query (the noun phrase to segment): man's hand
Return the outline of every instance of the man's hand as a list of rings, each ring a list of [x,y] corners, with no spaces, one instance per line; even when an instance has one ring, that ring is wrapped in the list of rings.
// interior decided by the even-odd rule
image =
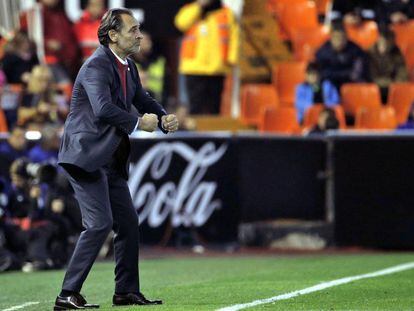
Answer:
[[[149,132],[153,132],[157,127],[158,123],[158,116],[155,114],[151,114],[145,113],[142,117],[139,122],[138,128],[141,130]]]
[[[176,115],[172,114],[168,114],[170,115],[165,115],[161,117],[161,121],[162,127],[166,130],[170,132],[174,132],[178,130],[179,123],[177,118]]]

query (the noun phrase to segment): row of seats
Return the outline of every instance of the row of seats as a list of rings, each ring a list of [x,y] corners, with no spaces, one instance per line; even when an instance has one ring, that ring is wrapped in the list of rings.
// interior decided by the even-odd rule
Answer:
[[[261,132],[266,133],[295,134],[300,134],[308,131],[317,124],[319,114],[325,107],[321,104],[315,104],[309,108],[306,112],[303,126],[301,127],[297,120],[297,113],[295,107],[283,107],[267,106],[262,109],[259,120],[258,127]],[[356,123],[354,129],[361,130],[394,130],[397,126],[396,116],[394,108],[389,106],[383,106],[381,107],[373,107],[369,108],[365,107],[361,107],[358,111],[356,118]],[[339,128],[343,130],[346,129],[345,116],[344,112],[341,106],[337,106],[333,108],[339,123]]]
[[[295,59],[299,61],[314,61],[315,52],[329,39],[329,29],[318,22],[318,14],[325,12],[327,7],[331,1],[323,0],[316,1],[302,0],[268,0],[268,8],[270,12],[274,14],[280,26],[281,33],[280,34],[282,40],[291,40]],[[391,30],[395,33],[397,45],[400,49],[405,58],[408,70],[413,76],[414,68],[414,36],[412,36],[414,29],[414,19],[407,22],[390,26]],[[359,45],[362,49],[367,50],[372,47],[379,37],[379,30],[376,21],[365,21],[358,25],[346,24],[344,26],[349,39]]]
[[[335,107],[336,114],[342,129],[346,129],[345,118],[346,113],[355,116],[355,128],[360,129],[392,129],[405,122],[408,118],[410,108],[414,100],[414,83],[393,83],[389,89],[388,103],[383,106],[380,100],[380,92],[377,84],[363,83],[351,83],[343,85],[341,92],[342,104]],[[283,102],[277,89],[271,84],[244,84],[241,90],[241,121],[245,124],[254,126],[264,131],[268,130],[295,133],[300,128],[297,122],[297,115],[294,106]],[[314,125],[316,119],[323,107],[322,105],[316,105],[311,107],[310,111],[306,112],[304,120],[304,128],[308,128]]]

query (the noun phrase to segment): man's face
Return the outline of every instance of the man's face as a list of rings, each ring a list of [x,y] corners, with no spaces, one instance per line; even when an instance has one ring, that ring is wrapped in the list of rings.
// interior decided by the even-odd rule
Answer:
[[[334,50],[339,51],[343,50],[347,42],[347,40],[345,32],[341,31],[334,31],[331,35],[331,43]]]
[[[8,140],[10,144],[14,149],[19,150],[23,150],[26,148],[27,142],[25,138],[25,133],[23,129],[19,128],[15,128],[12,132],[11,135]]]
[[[121,14],[121,18],[123,22],[123,26],[121,30],[116,34],[118,34],[116,44],[120,50],[122,50],[126,55],[130,55],[138,52],[140,48],[140,43],[143,38],[142,34],[139,28],[140,26],[137,20],[133,17],[127,14]]]
[[[93,17],[91,18],[97,19],[101,17],[105,10],[105,5],[103,0],[89,0],[88,3],[87,9],[91,15]]]

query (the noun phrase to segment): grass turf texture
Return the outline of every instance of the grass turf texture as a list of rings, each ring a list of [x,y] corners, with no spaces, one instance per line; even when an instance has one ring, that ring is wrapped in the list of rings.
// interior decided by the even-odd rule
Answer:
[[[372,272],[403,263],[414,261],[414,252],[393,254],[269,256],[255,257],[174,258],[142,260],[140,264],[142,292],[150,298],[161,298],[165,301],[163,306],[127,307],[112,308],[111,303],[113,291],[113,266],[112,262],[95,264],[82,291],[91,303],[101,303],[101,310],[118,310],[122,311],[133,310],[214,310],[221,307],[267,298],[339,278]],[[414,303],[414,269],[385,276],[362,280],[274,303],[254,307],[246,310],[412,310]],[[39,301],[40,304],[26,307],[21,310],[52,310],[54,299],[59,290],[64,271],[49,271],[26,274],[20,272],[0,274],[0,311],[30,301]]]

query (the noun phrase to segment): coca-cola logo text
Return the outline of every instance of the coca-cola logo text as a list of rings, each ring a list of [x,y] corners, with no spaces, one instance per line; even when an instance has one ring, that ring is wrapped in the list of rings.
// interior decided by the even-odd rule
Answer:
[[[218,199],[213,200],[217,187],[217,182],[203,180],[208,168],[220,160],[227,150],[227,144],[223,144],[217,148],[213,142],[207,142],[198,150],[194,150],[186,144],[181,142],[163,142],[157,144],[147,151],[137,163],[131,163],[129,185],[133,202],[139,213],[141,223],[147,220],[150,227],[159,227],[170,215],[172,224],[175,227],[182,225],[187,226],[203,226],[214,211],[221,208],[222,202]],[[162,179],[170,168],[172,159],[175,153],[188,162],[177,184],[172,181],[167,181],[157,188],[152,181],[143,183],[143,178],[148,171],[153,181]]]

